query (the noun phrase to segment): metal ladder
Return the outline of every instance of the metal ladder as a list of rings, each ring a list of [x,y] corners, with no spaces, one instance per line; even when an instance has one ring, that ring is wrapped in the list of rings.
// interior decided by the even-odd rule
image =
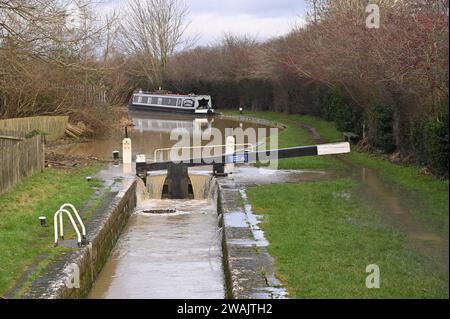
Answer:
[[[62,205],[59,209],[54,215],[54,243],[55,247],[58,246],[58,239],[64,240],[64,235],[63,214],[65,213],[68,217],[77,235],[77,243],[80,248],[86,241],[86,230],[83,222],[75,206],[69,203],[67,203]],[[81,227],[81,234],[78,227],[71,213],[68,209],[71,209],[75,216],[78,222]],[[58,219],[59,221],[59,235],[58,232]]]

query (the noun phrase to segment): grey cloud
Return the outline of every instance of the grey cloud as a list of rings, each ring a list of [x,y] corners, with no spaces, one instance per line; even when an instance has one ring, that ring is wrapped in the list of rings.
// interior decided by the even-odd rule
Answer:
[[[190,7],[192,13],[219,13],[223,15],[246,14],[257,16],[268,16],[272,17],[289,16],[293,16],[303,14],[305,11],[307,6],[304,0],[185,0]]]

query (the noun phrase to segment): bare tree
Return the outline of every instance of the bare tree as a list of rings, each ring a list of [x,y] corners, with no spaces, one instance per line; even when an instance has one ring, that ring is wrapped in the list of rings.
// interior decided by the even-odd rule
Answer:
[[[112,80],[115,70],[121,70],[118,62],[120,58],[115,57],[113,48],[116,35],[116,18],[114,14],[103,19],[98,17],[96,3],[92,0],[0,0],[0,117],[15,117],[45,114],[78,114],[87,108],[91,109],[105,104],[106,91],[122,91],[123,84]],[[118,100],[114,92],[108,96],[114,96],[114,101]]]
[[[311,7],[312,12],[308,13],[308,17],[315,23],[319,22],[320,17],[324,11],[328,8],[330,4],[330,0],[307,0],[307,2]]]
[[[188,8],[182,0],[130,0],[127,8],[125,14],[126,19],[122,25],[122,47],[125,52],[135,57],[135,62],[134,73],[138,76],[145,77],[149,84],[155,88],[162,86],[164,79],[164,75],[169,62],[169,58],[175,51],[179,47],[184,43],[183,36],[189,24],[187,20],[189,12]]]

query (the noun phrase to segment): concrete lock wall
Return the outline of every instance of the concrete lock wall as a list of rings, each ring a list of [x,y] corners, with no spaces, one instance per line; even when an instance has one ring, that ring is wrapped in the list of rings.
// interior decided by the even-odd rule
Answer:
[[[218,211],[221,216],[221,224],[223,231],[223,241],[222,245],[224,270],[227,290],[227,298],[234,299],[281,299],[287,297],[287,293],[275,276],[275,270],[274,261],[272,257],[268,252],[266,247],[259,245],[253,233],[251,224],[243,206],[239,186],[234,182],[226,178],[217,179],[216,185],[218,196]]]
[[[90,244],[78,250],[68,253],[61,258],[50,264],[47,268],[47,272],[34,282],[23,298],[44,299],[63,299],[82,298],[86,297],[89,293],[95,280],[109,257],[111,252],[114,247],[136,206],[136,180],[127,181],[123,191],[119,192],[113,199],[107,208],[92,217],[86,226],[87,230],[87,236]],[[78,267],[79,273],[79,288],[70,287],[67,283],[73,282],[74,266]]]

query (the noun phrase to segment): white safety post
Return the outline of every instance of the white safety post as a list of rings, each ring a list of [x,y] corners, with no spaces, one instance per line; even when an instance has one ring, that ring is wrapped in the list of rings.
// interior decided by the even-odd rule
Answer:
[[[124,175],[128,175],[132,173],[133,172],[132,168],[132,164],[123,164],[123,173]]]
[[[130,138],[124,138],[123,141],[122,145],[123,147],[123,164],[132,164],[132,143]]]
[[[235,138],[232,136],[228,136],[226,140],[225,153],[225,155],[233,155],[235,152]],[[234,163],[230,163],[225,165],[225,172],[228,173],[232,173],[234,170]]]

